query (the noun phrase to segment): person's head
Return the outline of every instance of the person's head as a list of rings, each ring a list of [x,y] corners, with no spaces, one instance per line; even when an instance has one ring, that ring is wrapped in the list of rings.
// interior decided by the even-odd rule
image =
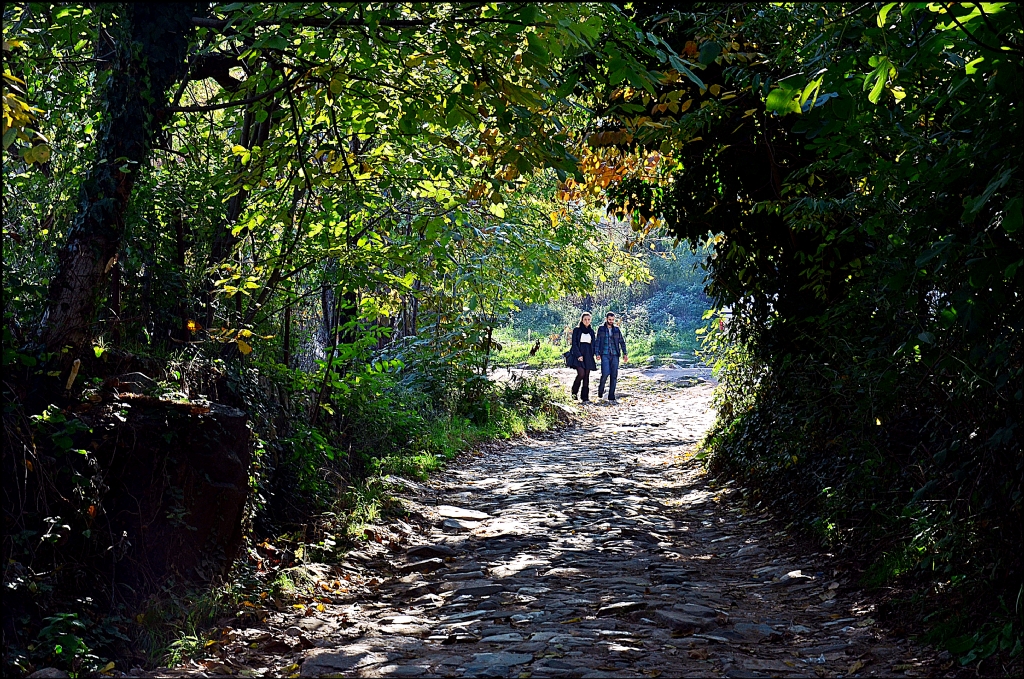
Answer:
[[[616,315],[612,312],[607,312],[605,319],[607,326],[613,326],[615,323]]]
[[[588,312],[585,312],[581,315],[579,327],[589,327],[591,324],[592,315]]]

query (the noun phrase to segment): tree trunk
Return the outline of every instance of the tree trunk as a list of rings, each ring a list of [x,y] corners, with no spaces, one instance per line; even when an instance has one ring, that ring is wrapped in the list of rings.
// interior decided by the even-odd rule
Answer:
[[[284,312],[283,343],[283,363],[286,368],[290,368],[291,358],[291,313],[292,307],[290,303],[285,308]]]
[[[191,332],[189,328],[190,310],[186,304],[189,297],[189,292],[187,284],[186,257],[188,245],[186,226],[183,215],[178,212],[173,221],[175,231],[177,250],[176,264],[177,268],[178,297],[176,302],[177,312],[179,319],[179,329],[181,340],[185,342],[191,341]]]
[[[109,297],[109,302],[108,307],[111,314],[111,324],[112,342],[115,347],[120,348],[122,343],[121,322],[122,309],[121,298],[121,263],[115,262],[110,272]]]
[[[485,348],[481,375],[485,377],[487,376],[489,367],[489,360],[491,352],[493,331],[493,327],[488,325],[485,343]]]
[[[241,239],[231,231],[242,214],[249,192],[242,189],[229,199],[228,208],[223,224],[213,241],[208,259],[209,267],[213,269],[223,263],[233,252]],[[244,114],[240,144],[249,150],[255,146],[264,146],[269,137],[275,114],[271,113],[262,123],[256,123],[250,109]],[[215,281],[217,275],[208,280],[205,298],[206,306],[206,327],[213,328],[215,317],[213,302],[215,297]],[[240,322],[242,315],[242,300],[240,295],[236,295],[235,306],[236,313]],[[234,170],[237,174],[243,167],[236,157]]]
[[[125,215],[137,177],[143,169],[165,113],[168,88],[186,72],[185,60],[193,27],[191,21],[198,7],[197,3],[122,3],[103,7],[108,21],[103,52],[109,50],[109,76],[102,95],[106,116],[97,135],[96,159],[82,186],[78,211],[59,257],[59,266],[49,291],[49,303],[41,327],[41,341],[52,352],[66,345],[80,348],[88,344],[92,337],[104,285],[123,239]]]

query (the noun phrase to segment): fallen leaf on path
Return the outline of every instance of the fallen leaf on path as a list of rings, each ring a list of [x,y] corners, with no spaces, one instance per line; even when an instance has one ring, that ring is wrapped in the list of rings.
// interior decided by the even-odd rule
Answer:
[[[706,660],[709,656],[708,650],[702,649],[693,649],[688,652],[688,658],[698,660]]]
[[[231,675],[235,674],[235,670],[222,663],[212,662],[214,663],[202,663],[205,670],[213,674]]]
[[[847,677],[862,669],[865,665],[864,661],[858,660],[851,664],[847,671]]]
[[[287,653],[294,650],[293,645],[281,639],[273,639],[263,644],[260,649],[263,653]]]

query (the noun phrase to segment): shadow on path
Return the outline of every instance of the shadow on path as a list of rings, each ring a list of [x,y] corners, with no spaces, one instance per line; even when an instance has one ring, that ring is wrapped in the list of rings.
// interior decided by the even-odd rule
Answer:
[[[942,674],[935,652],[886,635],[860,592],[831,567],[825,554],[796,554],[788,536],[730,502],[731,490],[711,487],[693,456],[694,446],[713,421],[708,385],[630,397],[617,407],[600,408],[583,425],[550,438],[501,445],[449,469],[426,486],[408,482],[400,495],[413,516],[422,517],[422,532],[400,521],[398,539],[414,546],[403,556],[388,552],[385,539],[348,557],[396,573],[360,595],[337,598],[322,611],[277,614],[267,621],[268,628],[300,640],[287,670],[300,676],[483,677],[759,677],[916,676]],[[259,676],[257,656],[250,656],[246,673]]]

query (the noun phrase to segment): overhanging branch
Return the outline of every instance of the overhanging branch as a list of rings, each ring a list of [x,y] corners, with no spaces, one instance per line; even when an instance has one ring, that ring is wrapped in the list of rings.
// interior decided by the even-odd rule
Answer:
[[[254,103],[290,86],[299,80],[304,73],[293,78],[284,80],[281,84],[266,91],[244,99],[237,100],[215,104],[192,106],[175,106],[167,107],[166,112],[206,112],[218,110]]]
[[[497,18],[455,18],[442,21],[421,19],[393,19],[370,22],[360,18],[327,17],[303,17],[291,19],[270,19],[253,22],[252,26],[263,27],[286,25],[309,28],[357,28],[371,26],[379,26],[393,28],[415,28],[457,23],[468,27],[487,24],[498,24],[524,27],[528,26],[549,27],[554,25],[545,22],[529,23],[513,20]],[[208,28],[222,31],[231,27],[231,20],[200,17],[192,17],[192,23],[197,27]]]

